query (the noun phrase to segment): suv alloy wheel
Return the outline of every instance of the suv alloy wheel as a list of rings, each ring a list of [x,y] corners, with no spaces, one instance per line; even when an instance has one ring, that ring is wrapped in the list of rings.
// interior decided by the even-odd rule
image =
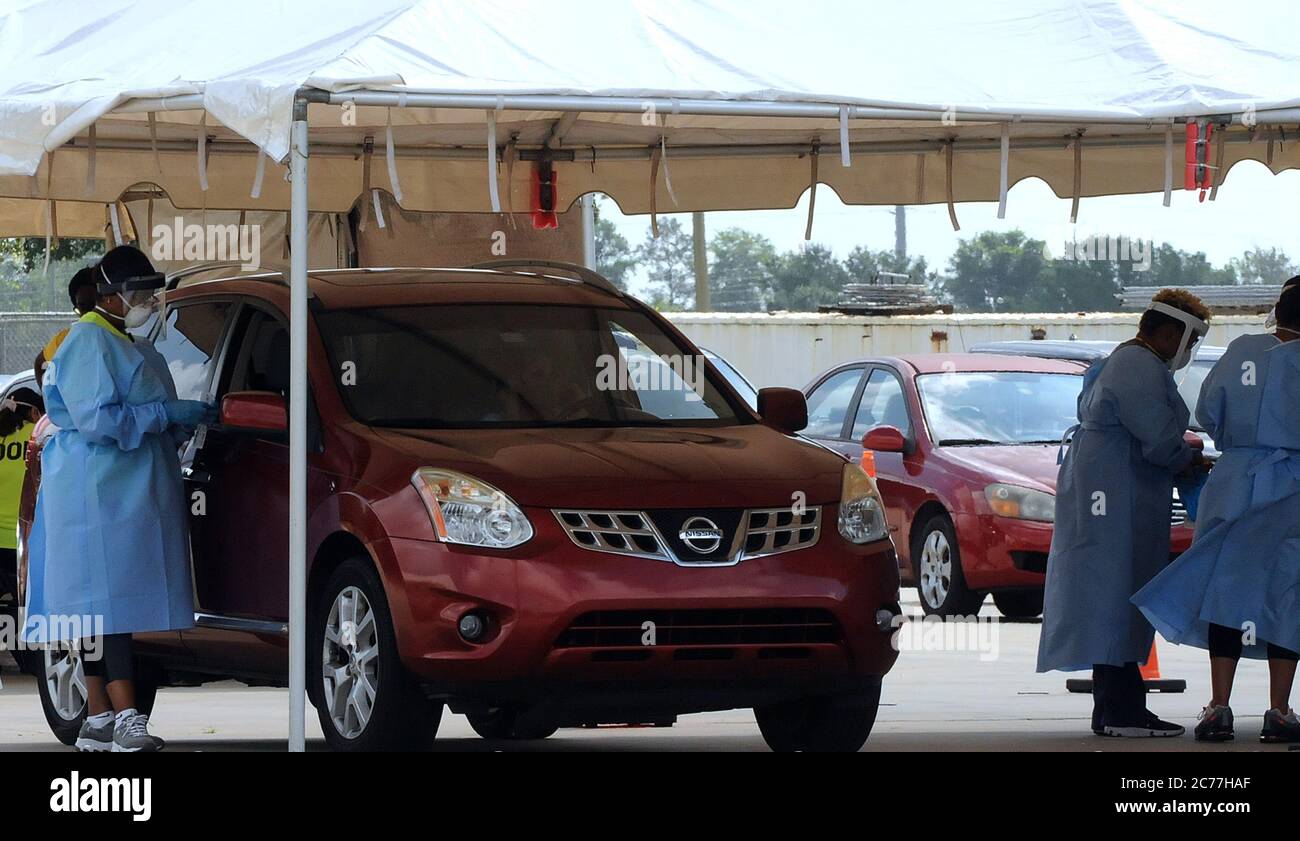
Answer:
[[[421,749],[429,746],[436,734],[444,705],[425,699],[400,662],[391,618],[381,583],[368,558],[356,557],[343,562],[330,576],[319,596],[312,620],[309,641],[309,682],[325,739],[333,750],[355,751]]]

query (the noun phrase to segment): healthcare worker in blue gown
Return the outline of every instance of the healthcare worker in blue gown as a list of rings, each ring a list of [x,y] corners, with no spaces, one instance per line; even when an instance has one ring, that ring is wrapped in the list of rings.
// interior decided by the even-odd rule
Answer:
[[[1298,275],[1285,284],[1275,309],[1276,331],[1234,339],[1204,382],[1196,416],[1222,453],[1201,495],[1193,547],[1134,596],[1134,602],[1168,640],[1209,649],[1213,697],[1203,711],[1194,733],[1202,741],[1224,741],[1234,738],[1233,716],[1229,702],[1239,657],[1268,658],[1270,675],[1270,708],[1265,712],[1261,738],[1265,742],[1300,742],[1300,722],[1289,704],[1300,646],[1300,340],[1300,279]]]
[[[163,742],[147,732],[148,717],[136,709],[132,634],[186,629],[193,626],[192,585],[184,498],[177,455],[177,440],[215,416],[211,407],[201,402],[175,399],[175,389],[155,350],[126,331],[150,320],[163,279],[140,251],[125,245],[108,252],[97,266],[97,305],[74,325],[52,359],[44,381],[47,413],[59,430],[42,451],[42,479],[30,541],[30,579],[24,639],[31,643],[69,642],[67,616],[102,621],[102,640],[82,639],[88,714],[77,741],[79,750],[155,751]]]
[[[1088,371],[1078,402],[1078,424],[1059,472],[1053,537],[1047,567],[1038,671],[1092,669],[1094,689],[1093,731],[1099,735],[1138,737],[1182,735],[1183,727],[1159,719],[1147,709],[1139,665],[1147,660],[1155,631],[1129,599],[1169,562],[1174,476],[1190,473],[1204,463],[1201,454],[1184,440],[1190,412],[1178,392],[1172,372],[1190,362],[1195,345],[1208,329],[1208,311],[1195,296],[1181,289],[1159,291],[1140,320],[1138,334]]]

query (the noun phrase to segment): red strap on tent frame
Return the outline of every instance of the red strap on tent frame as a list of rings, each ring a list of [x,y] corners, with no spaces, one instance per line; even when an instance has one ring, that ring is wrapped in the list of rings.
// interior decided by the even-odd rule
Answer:
[[[557,178],[552,162],[548,160],[539,160],[534,164],[531,175],[531,212],[533,227],[539,229],[558,228],[558,217],[556,212],[557,198]]]
[[[1213,180],[1212,168],[1209,163],[1210,142],[1214,127],[1212,123],[1206,121],[1192,122],[1186,123],[1185,164],[1184,182],[1186,191],[1200,190],[1198,201],[1204,201],[1207,190],[1211,188]]]

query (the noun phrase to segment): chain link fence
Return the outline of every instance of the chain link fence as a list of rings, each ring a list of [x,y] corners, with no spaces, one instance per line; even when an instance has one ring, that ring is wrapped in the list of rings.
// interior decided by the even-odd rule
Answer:
[[[0,379],[31,368],[35,357],[53,335],[74,321],[74,314],[70,312],[0,312]]]

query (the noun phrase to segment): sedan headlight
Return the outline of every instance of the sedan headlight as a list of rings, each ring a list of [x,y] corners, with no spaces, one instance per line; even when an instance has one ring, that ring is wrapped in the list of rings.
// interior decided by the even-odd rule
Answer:
[[[504,493],[487,483],[470,476],[453,471],[431,468],[419,468],[410,479],[425,505],[438,538],[446,542],[490,548],[505,549],[523,544],[533,536],[533,528],[523,511]]]
[[[994,515],[1017,519],[1044,522],[1054,522],[1055,496],[1042,491],[1001,483],[995,483],[986,487],[985,496]]]
[[[859,464],[851,463],[844,466],[838,522],[839,533],[851,543],[862,544],[883,539],[887,536],[888,530],[884,514],[884,507],[874,481]]]

